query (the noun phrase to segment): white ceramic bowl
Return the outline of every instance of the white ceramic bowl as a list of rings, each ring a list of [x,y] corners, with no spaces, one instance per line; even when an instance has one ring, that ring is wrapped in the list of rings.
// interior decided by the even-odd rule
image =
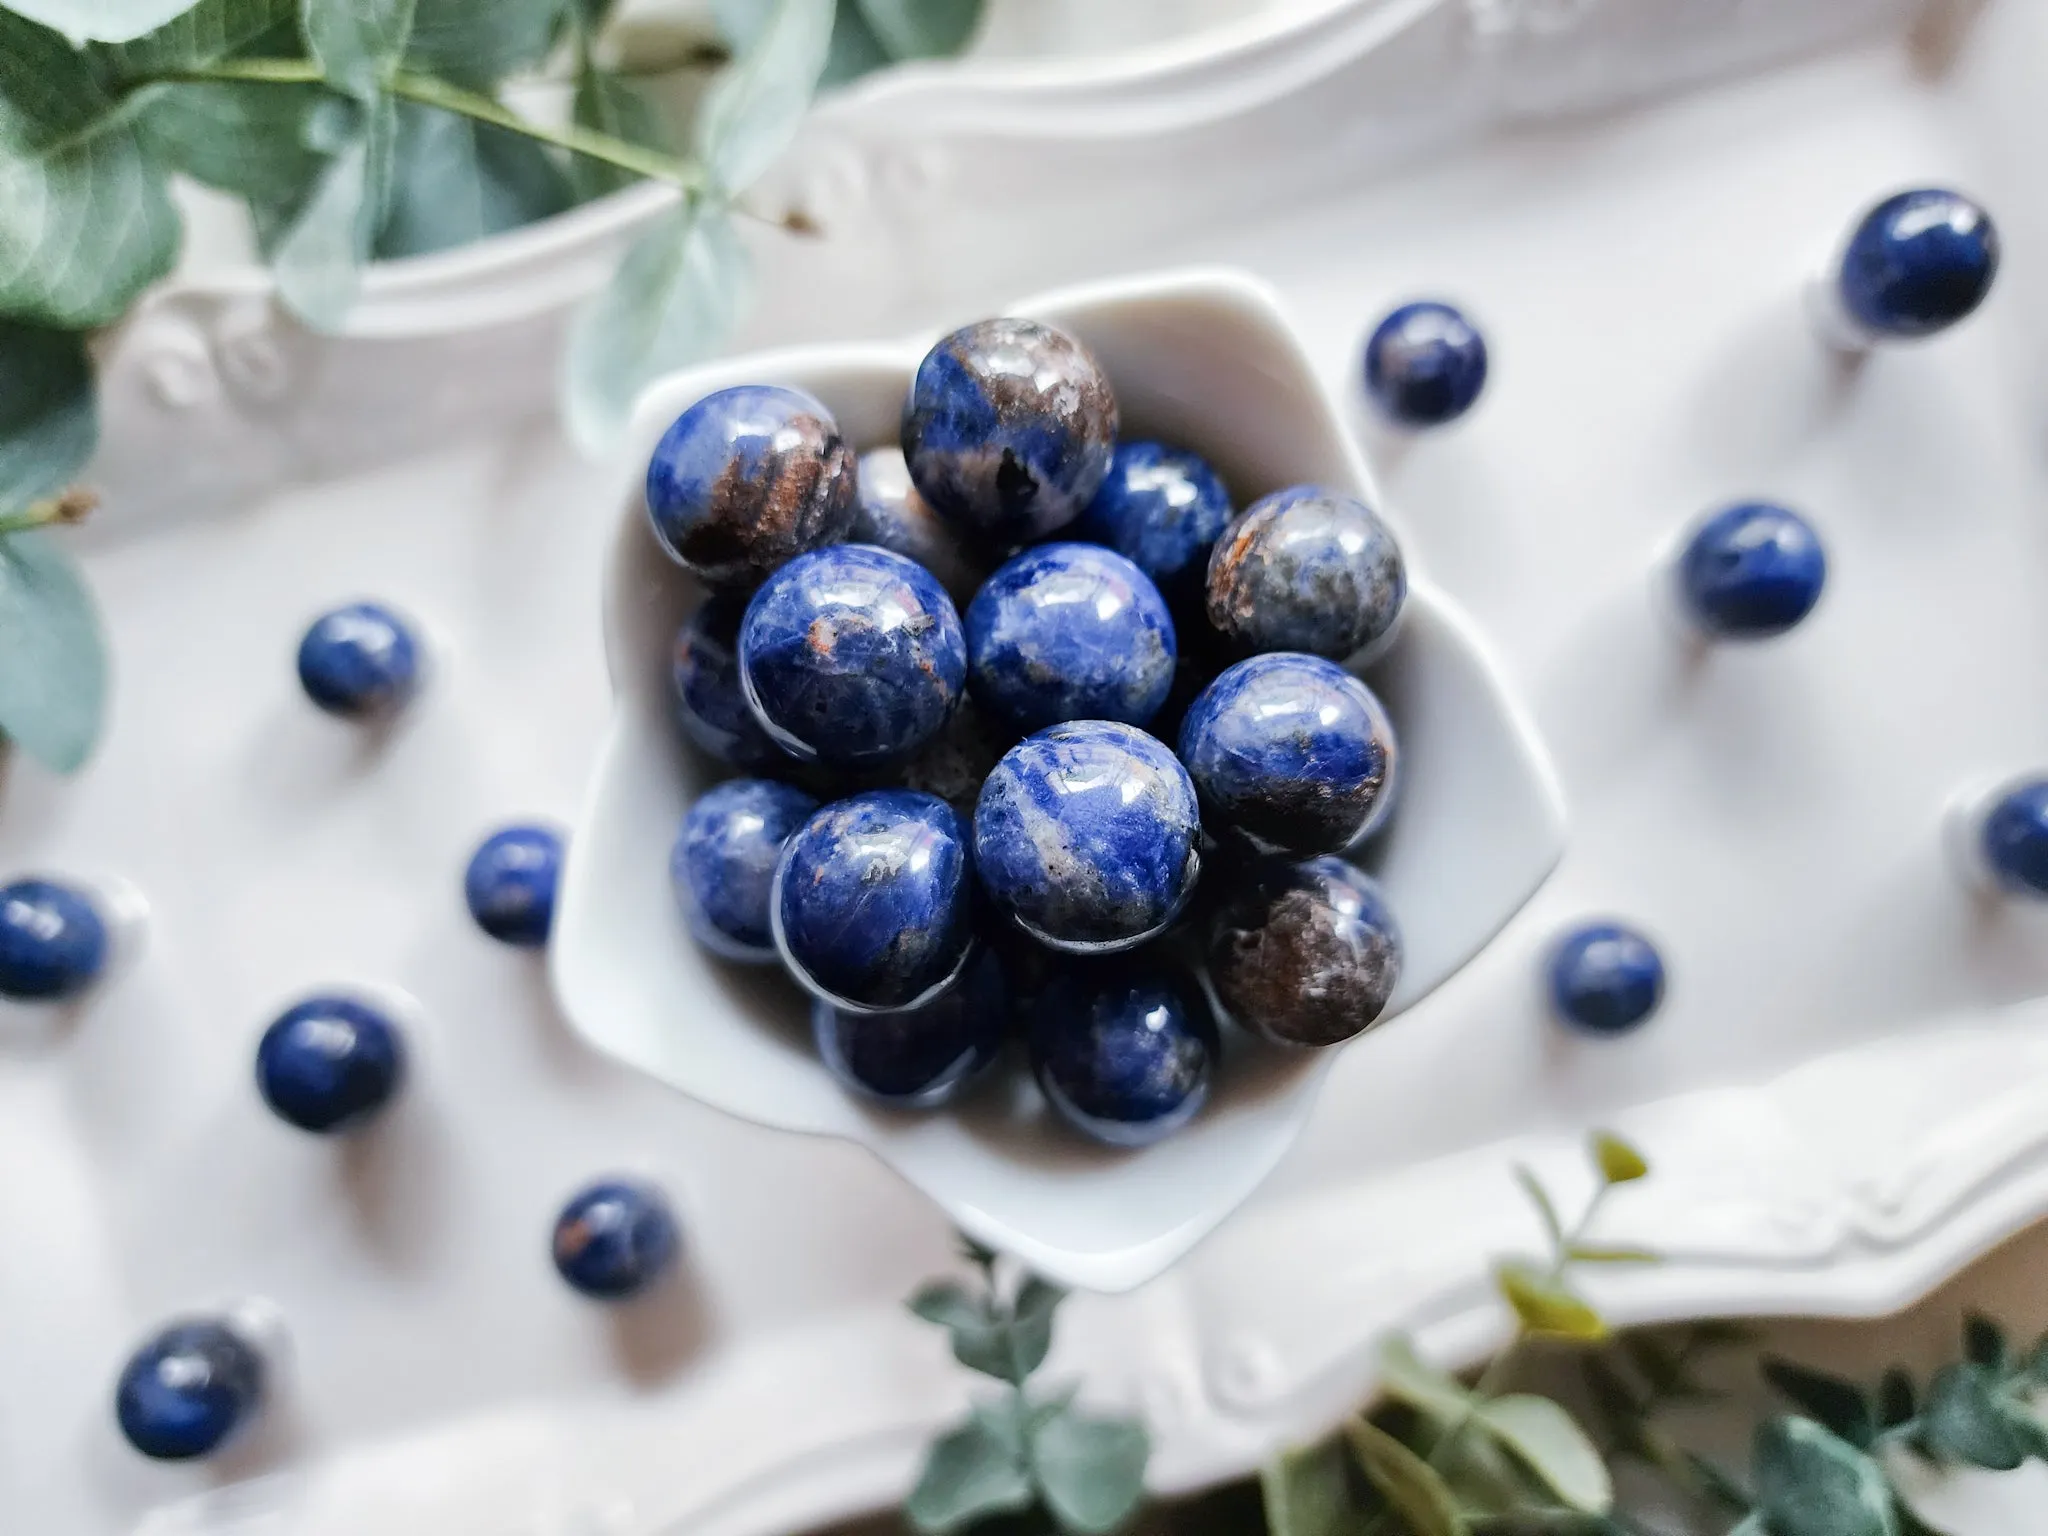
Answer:
[[[683,409],[712,390],[755,381],[795,386],[819,397],[860,450],[895,440],[905,389],[929,339],[776,351],[707,365],[659,382],[641,399],[623,452],[631,477],[607,582],[607,641],[617,708],[569,856],[551,949],[553,982],[566,1016],[591,1044],[717,1108],[766,1125],[857,1140],[938,1202],[962,1229],[1064,1283],[1112,1291],[1139,1285],[1178,1258],[1256,1188],[1301,1129],[1331,1058],[1230,1038],[1211,1104],[1186,1131],[1138,1154],[1097,1149],[1050,1120],[1026,1073],[1012,1070],[961,1107],[922,1116],[877,1109],[842,1092],[814,1057],[804,996],[775,970],[729,967],[694,945],[681,926],[668,888],[668,851],[681,814],[711,779],[681,744],[671,713],[671,639],[701,594],[693,578],[666,558],[648,531],[639,484],[655,440]],[[1406,962],[1389,1014],[1410,1006],[1473,956],[1536,889],[1563,849],[1563,805],[1540,746],[1464,616],[1411,567],[1411,599],[1394,641],[1363,671],[1389,708],[1405,755],[1399,807],[1363,861],[1382,881],[1406,936]],[[1095,352],[1115,386],[1125,433],[1190,445],[1216,465],[1240,506],[1283,485],[1317,481],[1374,498],[1368,473],[1267,288],[1242,274],[1201,270],[1065,290],[1011,308],[1069,329]]]

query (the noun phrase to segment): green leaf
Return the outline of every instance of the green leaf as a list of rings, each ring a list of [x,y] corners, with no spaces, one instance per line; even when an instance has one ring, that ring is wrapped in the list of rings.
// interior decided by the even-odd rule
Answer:
[[[1348,1453],[1341,1441],[1334,1440],[1286,1453],[1261,1469],[1259,1479],[1267,1536],[1366,1536],[1368,1521],[1353,1491]]]
[[[1752,1511],[1730,1529],[1727,1536],[1773,1536],[1760,1512]]]
[[[392,180],[386,216],[372,251],[379,259],[420,255],[464,244],[562,212],[573,200],[567,176],[541,143],[522,135],[437,108],[398,102]]]
[[[1911,1375],[1902,1367],[1894,1366],[1883,1373],[1878,1390],[1878,1420],[1881,1428],[1890,1429],[1910,1421],[1916,1414],[1916,1395]]]
[[[1550,1277],[1525,1264],[1511,1261],[1500,1265],[1496,1271],[1497,1287],[1516,1315],[1523,1329],[1533,1335],[1594,1342],[1608,1336],[1608,1327],[1593,1309]]]
[[[379,97],[362,110],[358,134],[330,160],[309,197],[271,253],[272,274],[285,303],[308,324],[323,331],[339,328],[359,289],[361,266],[369,259],[388,199],[395,117],[391,99]]]
[[[1025,1471],[1012,1454],[978,1417],[933,1442],[920,1475],[903,1508],[912,1526],[927,1536],[942,1536],[993,1514],[1021,1511],[1033,1503],[1033,1489]]]
[[[405,56],[407,64],[473,88],[491,87],[508,75],[540,63],[552,49],[567,8],[566,0],[418,0]]]
[[[1749,1509],[1753,1501],[1748,1491],[1715,1462],[1693,1452],[1681,1452],[1684,1464],[1689,1470],[1702,1497],[1732,1512]]]
[[[896,59],[943,57],[955,54],[966,44],[981,19],[983,0],[857,0],[858,10],[884,48]]]
[[[108,672],[105,643],[97,611],[79,571],[57,540],[45,532],[33,530],[0,538],[0,731],[54,772],[71,773],[89,758],[103,724]]]
[[[1466,1416],[1477,1399],[1454,1377],[1428,1364],[1419,1357],[1410,1338],[1402,1334],[1391,1334],[1382,1342],[1379,1358],[1379,1386],[1382,1392],[1446,1423],[1454,1423]]]
[[[1547,1191],[1532,1171],[1524,1165],[1516,1164],[1514,1171],[1515,1177],[1535,1207],[1551,1243],[1553,1252],[1561,1252],[1567,1244],[1565,1230],[1555,1206]]]
[[[379,97],[386,72],[405,53],[414,21],[414,0],[302,0],[301,23],[308,49],[331,85],[367,103]]]
[[[2030,1459],[2048,1461],[2048,1426],[2026,1405],[2001,1392],[1996,1396],[1996,1403],[2007,1426],[2019,1443],[2025,1456]]]
[[[1471,1523],[1472,1536],[1631,1536],[1630,1528],[1602,1515],[1567,1510],[1533,1509],[1474,1519]]]
[[[820,88],[842,85],[892,64],[891,56],[855,6],[849,3],[841,3],[837,7],[825,65],[819,80]]]
[[[1874,1441],[1877,1427],[1875,1412],[1868,1394],[1852,1382],[1777,1357],[1767,1356],[1760,1363],[1761,1372],[1770,1385],[1834,1434],[1859,1449],[1868,1449]]]
[[[1070,1408],[1034,1424],[1030,1437],[1030,1464],[1042,1499],[1063,1530],[1085,1536],[1101,1536],[1123,1524],[1143,1497],[1143,1476],[1151,1445],[1143,1424],[1131,1418],[1083,1415]]]
[[[577,124],[640,146],[661,149],[668,148],[661,122],[652,104],[625,79],[592,66],[580,72],[572,111]],[[635,173],[580,154],[570,160],[570,176],[579,199],[587,200],[610,193],[639,179]]]
[[[948,1330],[955,1358],[965,1367],[1004,1381],[1013,1381],[1012,1352],[1008,1329],[990,1311],[985,1303],[954,1282],[936,1282],[921,1289],[908,1304],[915,1314]]]
[[[297,0],[201,0],[191,8],[147,35],[95,50],[96,56],[120,79],[132,79],[157,72],[198,67],[225,57],[281,24],[295,24],[298,13]]]
[[[778,158],[793,139],[810,104],[826,60],[832,31],[834,0],[775,0],[775,11],[765,30],[736,62],[720,75],[701,106],[696,125],[696,150],[714,183],[728,192],[742,191]]]
[[[1035,1275],[1027,1275],[1020,1286],[1014,1304],[1011,1331],[1011,1349],[1017,1375],[1014,1379],[1020,1382],[1042,1364],[1050,1350],[1056,1309],[1068,1294],[1065,1290]]]
[[[322,87],[239,82],[198,82],[166,85],[155,91],[136,124],[150,151],[159,161],[204,183],[268,207],[287,208],[297,204],[328,161],[306,143],[307,116],[328,96]]]
[[[1613,1365],[1599,1355],[1589,1353],[1580,1358],[1581,1373],[1604,1435],[1616,1454],[1647,1459],[1648,1452],[1644,1436],[1643,1420],[1648,1408],[1632,1386]]]
[[[1662,1256],[1654,1251],[1641,1248],[1574,1244],[1565,1249],[1565,1255],[1571,1262],[1601,1264],[1656,1264],[1662,1262]]]
[[[1475,1422],[1508,1447],[1562,1502],[1582,1512],[1605,1513],[1613,1503],[1613,1483],[1599,1450],[1571,1415],[1555,1401],[1532,1394],[1512,1394],[1487,1400],[1474,1411]]]
[[[97,419],[92,375],[81,334],[0,320],[0,517],[68,487],[84,467],[97,443]]]
[[[2029,1350],[2020,1368],[2034,1385],[2048,1387],[2048,1334],[2044,1334]]]
[[[192,0],[10,0],[9,10],[68,37],[116,43],[136,38],[166,24],[186,8]]]
[[[1636,1181],[1648,1175],[1650,1167],[1643,1155],[1629,1143],[1613,1133],[1602,1131],[1595,1134],[1592,1141],[1593,1156],[1603,1178],[1610,1185]]]
[[[1364,1418],[1355,1416],[1345,1422],[1343,1433],[1362,1471],[1401,1519],[1412,1536],[1467,1536],[1468,1526],[1442,1476],[1411,1449]]]
[[[2006,1334],[1996,1321],[1980,1313],[1972,1312],[1966,1318],[1962,1329],[1966,1356],[1970,1361],[1994,1371],[2003,1371],[2008,1363],[2009,1352]]]
[[[1892,1495],[1880,1467],[1872,1458],[1810,1419],[1779,1415],[1758,1426],[1753,1437],[1752,1458],[1759,1510],[1770,1536],[1899,1536]]]
[[[1920,1442],[1937,1460],[1966,1463],[1992,1470],[2010,1470],[2022,1464],[2028,1448],[2000,1408],[1995,1377],[1981,1365],[1956,1361],[1938,1371],[1929,1385],[1927,1402],[1920,1419]]]
[[[1435,1440],[1427,1459],[1437,1469],[1467,1520],[1517,1511],[1537,1502],[1548,1508],[1554,1495],[1498,1440],[1467,1425],[1469,1433],[1444,1432]]]

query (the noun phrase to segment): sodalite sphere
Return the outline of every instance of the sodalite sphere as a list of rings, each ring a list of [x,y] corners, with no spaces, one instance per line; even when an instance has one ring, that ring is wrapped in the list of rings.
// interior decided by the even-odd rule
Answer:
[[[647,1290],[671,1268],[681,1247],[678,1226],[663,1193],[651,1185],[627,1178],[606,1178],[589,1184],[572,1196],[558,1215],[551,1237],[551,1256],[562,1279],[581,1294],[602,1301],[621,1301]]]
[[[1399,927],[1376,881],[1353,866],[1329,855],[1294,863],[1267,861],[1228,883],[1211,917],[1205,945],[1208,974],[1220,1008],[1239,1025],[1277,1043],[1308,1047],[1326,1047],[1354,1037],[1378,1021],[1398,981],[1404,952]]]
[[[1901,192],[1881,202],[1862,219],[1848,242],[1837,279],[1840,301],[1851,318],[1879,338],[1914,339],[1934,334],[1969,316],[1987,295],[1999,267],[2000,239],[1989,214],[1971,199],[1947,189],[1925,188]]]
[[[974,816],[975,861],[983,887],[1000,912],[1045,944],[1077,954],[1132,948],[1165,929],[1188,900],[1200,872],[1199,815],[1194,788],[1184,767],[1162,743],[1120,722],[1082,721],[1058,725],[1032,735],[1006,753],[984,785]]]
[[[1759,502],[1734,505],[1709,517],[1694,531],[1677,564],[1679,595],[1695,626],[1711,637],[1731,639],[1762,639],[1782,634],[1802,621],[1820,600],[1828,566],[1818,534],[1802,516],[1782,506]]]
[[[1001,962],[992,950],[980,951],[958,984],[924,1006],[907,1011],[863,1014],[849,1012],[819,1000],[812,1004],[813,1037],[825,1066],[841,1084],[865,1097],[899,1109],[935,1108],[956,1098],[999,1054],[1009,1011]]]
[[[903,409],[902,445],[914,485],[937,512],[990,548],[999,550],[1041,539],[1071,522],[1095,495],[1109,468],[1118,430],[1118,408],[1110,385],[1092,354],[1068,333],[1038,322],[1006,317],[971,324],[943,338],[920,362]]]
[[[302,638],[297,654],[297,673],[307,697],[323,711],[346,719],[370,719],[390,714],[403,706],[417,691],[422,671],[423,651],[407,622],[393,610],[379,603],[358,602],[333,609],[316,619]]]
[[[962,694],[967,672],[967,649],[960,621],[949,597],[931,574],[905,557],[873,546],[840,545],[801,556],[778,571],[751,600],[740,633],[741,674],[746,699],[772,740],[793,756],[843,769],[873,769],[906,760],[943,728]]]
[[[1155,1143],[1187,1124],[1206,1103],[1220,1050],[1214,1024],[1198,992],[1154,956],[1118,957],[1070,963],[1055,974],[1032,1004],[1029,1049],[1034,1073],[1049,1102],[1064,1120],[1093,1139],[1112,1146],[1134,1148]]]
[[[797,555],[841,540],[851,523],[857,494],[857,461],[827,408],[804,392],[773,386],[742,386],[714,392],[682,413],[657,443],[646,474],[645,499],[653,532],[669,555],[711,584],[749,589]]]
[[[0,887],[0,997],[27,1002],[62,1001],[86,991],[104,970],[110,947],[108,928],[92,898],[81,889],[44,879],[21,879]]]
[[[1639,932],[1614,922],[1586,924],[1566,934],[1552,951],[1547,970],[1551,1005],[1562,1021],[1586,1033],[1603,1036],[1624,1033],[1645,1021],[1660,1004],[1665,984],[1665,968],[1656,947]]]
[[[492,833],[477,849],[464,873],[465,900],[472,917],[484,934],[513,947],[538,948],[546,944],[551,930],[564,853],[563,836],[551,826],[517,824]]]
[[[961,529],[942,520],[915,488],[901,448],[892,446],[869,451],[859,459],[859,494],[847,541],[885,548],[921,564],[934,575],[959,607],[968,603],[986,578],[988,567]]]
[[[2048,779],[2036,779],[2008,788],[1988,812],[1981,828],[1981,846],[1986,864],[1996,882],[2007,890],[2034,897],[2048,897]]]
[[[1403,304],[1385,317],[1371,334],[1364,351],[1363,372],[1366,391],[1385,416],[1402,425],[1419,428],[1443,425],[1463,415],[1477,402],[1488,373],[1487,345],[1478,329],[1455,307],[1434,300]]]
[[[192,1319],[171,1323],[137,1349],[124,1366],[115,1390],[115,1417],[124,1436],[142,1455],[161,1460],[189,1460],[215,1452],[256,1415],[264,1396],[266,1368],[259,1350],[226,1323],[213,1319]]]
[[[1175,625],[1156,586],[1134,563],[1109,549],[1086,543],[1051,543],[1024,552],[1000,567],[980,590],[964,615],[972,693],[982,707],[1017,731],[1031,731],[1069,720],[1101,719],[1144,726],[1164,703],[1172,682],[1177,654]]]
[[[260,1040],[256,1060],[256,1079],[263,1098],[280,1118],[305,1131],[326,1134],[353,1130],[376,1116],[394,1097],[404,1077],[405,1053],[402,1037],[396,1025],[379,1010],[360,1000],[339,996],[319,996],[300,1002],[273,1021]]]
[[[1231,525],[1213,550],[1207,574],[1207,613],[1212,626],[1244,651],[1299,651],[1341,660],[1384,637],[1394,626],[1407,595],[1406,565],[1395,539],[1377,515],[1361,501],[1340,492],[1310,485],[1277,491],[1255,503]]]
[[[721,762],[746,771],[759,771],[790,763],[791,759],[771,738],[747,702],[739,671],[738,636],[748,603],[742,596],[719,593],[706,598],[679,630],[673,646],[671,672],[678,724],[689,741]]]
[[[1210,551],[1234,515],[1229,492],[1216,472],[1197,454],[1153,441],[1128,441],[1117,444],[1107,476],[1070,532],[1073,538],[1103,545],[1126,557],[1153,580],[1167,600],[1182,612],[1199,610]]]
[[[792,786],[764,779],[739,779],[720,784],[701,796],[685,815],[671,850],[670,871],[673,893],[690,933],[705,947],[725,958],[746,963],[764,963],[775,959],[771,906],[774,876],[784,845],[818,809],[818,801]]]
[[[1236,829],[1261,851],[1299,854],[1338,853],[1377,828],[1390,806],[1398,752],[1392,725],[1375,694],[1361,681],[1330,660],[1299,653],[1267,653],[1227,668],[1193,703],[1180,731],[1179,750],[1206,812],[1216,824]]]
[[[921,1007],[957,980],[974,948],[973,872],[967,823],[951,806],[931,795],[905,790],[877,790],[825,806],[789,839],[777,868],[771,909],[777,950],[795,978],[818,998],[850,1012],[881,1013]]]

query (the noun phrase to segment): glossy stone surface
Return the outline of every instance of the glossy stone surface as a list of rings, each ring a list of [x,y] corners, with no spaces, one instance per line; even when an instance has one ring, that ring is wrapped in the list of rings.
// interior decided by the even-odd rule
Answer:
[[[689,930],[699,943],[726,959],[759,964],[775,959],[771,905],[775,869],[787,840],[819,809],[815,798],[787,784],[761,779],[740,779],[719,784],[697,799],[683,819],[670,854],[672,891]]]
[[[1817,532],[1802,516],[1786,508],[1768,503],[1743,503],[1724,509],[1699,524],[1679,559],[1677,575],[1681,599],[1696,626],[1711,637],[1758,640],[1782,634],[1807,617],[1821,597],[1828,564]]]
[[[423,652],[408,623],[388,606],[361,601],[336,608],[316,619],[303,636],[297,655],[297,671],[305,694],[320,709],[343,718],[364,719],[385,715],[402,707],[417,690],[422,668]]]
[[[1363,374],[1366,391],[1377,407],[1395,423],[1412,427],[1441,426],[1465,414],[1477,401],[1487,378],[1488,358],[1484,337],[1456,307],[1433,300],[1404,304],[1387,315],[1372,332],[1364,349]]]
[[[1986,815],[1981,832],[1981,845],[1985,861],[1995,881],[2008,890],[2035,897],[2048,897],[2048,779],[2036,779],[2007,789]]]
[[[998,568],[976,596],[964,616],[972,694],[985,710],[1017,731],[1031,731],[1069,720],[1105,719],[1143,726],[1159,710],[1171,686],[1177,651],[1174,623],[1156,586],[1131,560],[1095,544],[1060,542],[1029,549]]]
[[[793,557],[842,539],[850,526],[857,497],[857,461],[827,409],[807,393],[774,386],[742,386],[715,392],[684,411],[662,436],[649,461],[644,496],[654,534],[668,554],[713,585],[752,588]]]
[[[843,544],[800,557],[775,574],[752,599],[739,636],[742,678],[747,700],[773,740],[792,756],[842,769],[870,769],[906,760],[943,728],[961,696],[967,673],[966,642],[956,610],[936,579],[909,559],[872,546]]]
[[[563,836],[554,828],[541,825],[514,825],[491,834],[477,849],[465,871],[464,888],[467,906],[478,927],[488,936],[515,947],[537,948],[545,945],[551,929],[564,852]]]
[[[904,404],[902,445],[914,484],[935,510],[989,548],[1004,549],[1043,538],[1071,522],[1094,496],[1108,471],[1118,430],[1117,402],[1096,360],[1076,339],[1053,327],[1019,318],[997,318],[965,327],[943,338],[921,361]]]
[[[1207,462],[1194,453],[1153,441],[1119,442],[1104,482],[1070,531],[1073,538],[1101,544],[1126,557],[1152,579],[1177,612],[1199,611],[1210,552],[1234,514],[1228,489]]]
[[[1624,1033],[1645,1021],[1659,1005],[1664,991],[1665,969],[1654,945],[1640,933],[1615,922],[1586,924],[1566,934],[1552,951],[1547,971],[1552,1007],[1563,1022],[1595,1036]]]
[[[1987,212],[1967,197],[1946,189],[1925,188],[1901,192],[1879,203],[1862,219],[1848,242],[1837,279],[1843,306],[1853,320],[1880,337],[1911,339],[1934,334],[1970,315],[1988,294],[2000,262],[2000,238]]]
[[[1325,658],[1286,652],[1259,655],[1226,669],[1193,703],[1180,732],[1179,751],[1213,829],[1226,825],[1245,835],[1257,849],[1302,855],[1342,851],[1376,829],[1390,807],[1398,754],[1392,725],[1376,696],[1361,680]]]
[[[646,1290],[674,1264],[680,1247],[679,1228],[662,1192],[650,1185],[626,1178],[606,1178],[589,1184],[572,1196],[559,1213],[552,1233],[551,1252],[558,1273],[575,1290],[594,1299],[618,1302]]]
[[[739,665],[739,631],[748,605],[744,597],[716,592],[705,600],[679,630],[672,649],[671,673],[678,722],[687,740],[723,763],[747,771],[765,770],[790,763],[790,756],[774,743],[746,700]]]
[[[1002,964],[994,952],[983,948],[955,986],[919,1009],[885,1013],[851,1013],[817,999],[812,1006],[813,1037],[825,1066],[841,1084],[866,1097],[899,1109],[929,1109],[951,1101],[997,1058],[1009,1013]]]
[[[273,1022],[260,1039],[256,1059],[256,1081],[263,1098],[278,1116],[298,1128],[315,1133],[336,1133],[354,1129],[374,1117],[394,1096],[404,1077],[405,1053],[400,1031],[381,1011],[359,1000],[340,996],[319,996],[297,1003]]]
[[[115,1393],[115,1417],[124,1436],[143,1455],[162,1460],[183,1460],[206,1456],[219,1448],[254,1417],[263,1400],[266,1372],[263,1359],[255,1347],[226,1324],[210,1319],[188,1319],[170,1324],[135,1351],[120,1374]]]
[[[1310,485],[1278,491],[1255,503],[1231,525],[1213,551],[1207,574],[1207,614],[1216,630],[1244,651],[1300,651],[1342,660],[1389,633],[1398,617],[1407,593],[1405,562],[1391,533],[1367,505],[1348,495]]]
[[[859,495],[846,542],[874,545],[901,554],[930,570],[959,608],[966,606],[986,578],[988,566],[961,529],[944,521],[915,489],[902,449],[892,446],[867,452],[859,460]]]
[[[913,791],[880,789],[824,806],[789,840],[776,873],[772,908],[776,948],[796,979],[816,996],[848,1011],[871,1013],[907,1010],[927,1003],[958,978],[974,946],[973,876],[967,823],[946,801]]]
[[[1090,1137],[1112,1146],[1131,1148],[1153,1144],[1187,1124],[1206,1103],[1219,1054],[1217,1035],[1203,1000],[1187,981],[1152,956],[1069,962],[1056,973],[1034,1004],[1028,1044],[1034,1073],[1046,1097],[1063,1119]]]
[[[1199,816],[1194,788],[1183,766],[1163,744],[1138,729],[1117,722],[1085,721],[1056,725],[1027,738],[1004,755],[984,787],[974,817],[975,862],[984,889],[1000,911],[1042,942],[1076,953],[1128,949],[1163,930],[1182,909],[1200,874]]]
[[[1399,926],[1375,880],[1339,858],[1322,856],[1295,863],[1269,861],[1232,876],[1211,916],[1206,941],[1208,975],[1220,1007],[1239,1025],[1277,1043],[1308,1047],[1328,1047],[1360,1034],[1380,1018],[1398,981],[1403,957]]]
[[[27,878],[0,886],[0,997],[23,1001],[55,1001],[76,997],[102,974],[110,948],[107,926],[92,898],[82,890],[45,879]]]
[[[900,787],[925,792],[948,802],[965,817],[971,817],[983,784],[1006,748],[1014,742],[1016,733],[996,726],[970,697],[964,698],[947,725],[900,772]]]

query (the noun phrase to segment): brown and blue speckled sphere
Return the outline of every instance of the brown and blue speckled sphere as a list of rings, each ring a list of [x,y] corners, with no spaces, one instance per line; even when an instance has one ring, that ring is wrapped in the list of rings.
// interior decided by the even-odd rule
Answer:
[[[1294,863],[1276,861],[1259,865],[1228,887],[1211,917],[1206,950],[1207,971],[1219,1006],[1239,1025],[1275,1043],[1309,1047],[1331,1046],[1360,1034],[1381,1016],[1398,980],[1402,961],[1401,933],[1377,883],[1353,866],[1331,855]]]
[[[1273,493],[1256,502],[1227,529],[1212,553],[1207,576],[1207,610],[1211,625],[1243,652],[1298,651],[1343,661],[1391,632],[1407,596],[1406,564],[1394,537],[1374,511],[1353,496],[1317,486],[1298,486]]]

